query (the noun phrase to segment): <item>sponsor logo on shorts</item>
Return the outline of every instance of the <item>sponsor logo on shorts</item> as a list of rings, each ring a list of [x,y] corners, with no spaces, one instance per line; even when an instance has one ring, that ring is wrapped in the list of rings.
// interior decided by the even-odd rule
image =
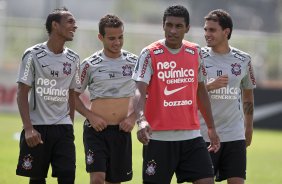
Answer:
[[[133,171],[132,173],[132,170],[126,173],[128,175],[132,175]]]
[[[86,159],[86,163],[89,165],[92,165],[90,164],[94,163],[94,154],[90,149],[87,153]]]
[[[32,169],[32,166],[33,158],[29,153],[28,155],[24,156],[22,165],[23,169],[28,170]]]
[[[147,163],[147,167],[145,173],[150,176],[155,174],[156,172],[157,165],[155,161],[153,160],[152,160]]]

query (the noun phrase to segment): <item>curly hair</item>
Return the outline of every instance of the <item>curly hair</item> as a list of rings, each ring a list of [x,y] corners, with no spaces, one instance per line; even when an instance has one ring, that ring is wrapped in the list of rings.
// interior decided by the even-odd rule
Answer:
[[[54,21],[59,23],[60,22],[63,15],[63,12],[68,12],[68,9],[65,7],[61,7],[63,8],[58,8],[53,10],[53,12],[49,14],[46,20],[45,27],[46,25],[47,34],[48,32],[49,36],[52,30],[52,22]]]
[[[185,19],[186,26],[188,26],[190,22],[190,16],[188,11],[184,6],[180,5],[172,5],[174,6],[169,6],[165,11],[163,17],[163,25],[165,24],[166,18],[167,16],[182,17]]]

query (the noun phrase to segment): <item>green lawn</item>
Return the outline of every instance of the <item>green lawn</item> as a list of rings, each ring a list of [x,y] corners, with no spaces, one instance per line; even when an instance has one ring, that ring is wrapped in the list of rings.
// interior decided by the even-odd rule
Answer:
[[[259,130],[255,129],[254,133],[252,146],[248,150],[247,177],[246,184],[282,184],[282,131],[273,131]],[[0,134],[0,143],[1,147],[0,152],[0,184],[28,184],[28,179],[24,177],[15,176],[15,170],[18,157],[19,148],[18,147],[18,141],[14,139],[15,134],[20,132],[22,125],[19,116],[15,115],[8,115],[0,114],[0,121],[1,125]],[[89,183],[89,177],[85,170],[82,139],[82,119],[77,119],[75,123],[75,129],[77,156],[76,184],[85,184]],[[125,183],[128,184],[141,184],[142,182],[141,178],[142,148],[141,144],[136,139],[136,130],[134,130],[132,135],[133,141],[133,169],[134,175],[132,181]],[[47,180],[47,184],[55,184],[57,183],[55,179],[49,176]],[[176,184],[174,177],[172,184]],[[222,182],[219,184],[224,184],[227,182]]]

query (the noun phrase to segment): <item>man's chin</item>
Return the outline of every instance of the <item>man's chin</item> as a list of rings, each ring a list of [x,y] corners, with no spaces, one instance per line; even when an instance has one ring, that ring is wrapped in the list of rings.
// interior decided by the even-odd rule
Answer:
[[[205,44],[209,47],[212,47],[214,45],[210,43]]]
[[[169,38],[165,40],[167,41],[167,42],[171,44],[175,44],[179,43],[179,40],[177,40],[179,39]]]
[[[118,49],[112,49],[111,52],[116,54],[119,53],[120,53],[121,49],[122,48]]]
[[[73,41],[73,37],[68,37],[67,39],[66,37],[66,41]]]

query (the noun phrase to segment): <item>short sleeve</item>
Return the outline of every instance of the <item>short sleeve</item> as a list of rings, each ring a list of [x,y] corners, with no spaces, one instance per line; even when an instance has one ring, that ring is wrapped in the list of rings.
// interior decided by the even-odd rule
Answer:
[[[32,86],[32,84],[34,81],[34,59],[31,51],[26,51],[23,56],[22,59],[22,61],[19,67],[18,77],[17,78],[17,83],[23,83],[29,86]]]
[[[70,89],[74,89],[79,88],[81,87],[80,74],[80,60],[78,56],[76,65],[75,69],[75,73],[73,79],[72,78]]]
[[[79,76],[80,74],[79,80],[80,78],[80,86],[76,87],[75,90],[76,92],[83,93],[87,87],[89,79],[89,75],[90,65],[87,61],[85,61],[80,65],[79,70],[80,68]]]
[[[246,74],[244,78],[242,79],[241,83],[241,87],[244,89],[252,89],[256,87],[256,82],[254,73],[253,68],[251,61],[251,57],[249,61],[250,62],[248,62]]]
[[[202,82],[206,80],[207,74],[204,61],[202,58],[202,52],[200,48],[198,48],[199,57],[198,58],[199,63],[198,74],[198,82]]]
[[[153,74],[152,64],[150,52],[148,49],[144,48],[141,52],[140,57],[139,55],[138,60],[135,66],[134,72],[132,78],[133,80],[138,81],[144,82],[148,84],[150,83],[151,77]]]

